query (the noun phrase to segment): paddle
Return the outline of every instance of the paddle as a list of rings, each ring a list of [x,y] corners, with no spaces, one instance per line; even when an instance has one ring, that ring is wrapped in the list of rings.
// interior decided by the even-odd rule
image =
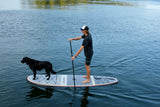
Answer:
[[[72,59],[72,63],[73,75],[74,85],[75,87],[75,78],[74,65],[74,61]],[[71,53],[71,57],[73,57],[72,47],[71,40],[70,43],[70,47]]]

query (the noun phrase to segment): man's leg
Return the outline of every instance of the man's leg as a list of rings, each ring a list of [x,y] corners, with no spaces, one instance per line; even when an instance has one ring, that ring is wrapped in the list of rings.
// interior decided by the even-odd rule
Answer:
[[[83,76],[84,78],[88,78],[86,80],[81,83],[86,83],[90,82],[90,65],[86,65],[85,63],[86,70],[87,72],[87,76]]]

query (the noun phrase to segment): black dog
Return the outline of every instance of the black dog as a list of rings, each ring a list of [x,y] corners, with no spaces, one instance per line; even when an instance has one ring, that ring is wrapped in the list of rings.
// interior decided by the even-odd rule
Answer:
[[[30,68],[33,72],[34,73],[34,77],[33,80],[35,80],[36,76],[36,71],[38,70],[39,71],[43,69],[45,69],[46,73],[47,73],[46,77],[49,76],[47,79],[48,81],[50,78],[50,73],[55,74],[57,73],[54,71],[53,72],[52,65],[50,62],[46,61],[40,61],[36,60],[26,57],[24,57],[21,62],[22,63],[26,63]]]

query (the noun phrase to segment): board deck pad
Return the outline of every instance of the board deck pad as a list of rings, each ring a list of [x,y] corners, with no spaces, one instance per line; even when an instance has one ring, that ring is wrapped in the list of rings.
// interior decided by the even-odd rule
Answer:
[[[81,82],[87,79],[82,77],[85,75],[75,75],[75,86],[74,84],[73,75],[51,75],[51,76],[49,80],[47,80],[48,76],[47,78],[44,74],[42,75],[38,75],[37,73],[36,78],[37,79],[33,80],[33,75],[28,76],[27,79],[30,82],[37,85],[44,86],[60,87],[82,87],[97,86],[107,85],[116,83],[119,81],[116,78],[104,76],[95,76],[91,75],[90,78],[90,82],[88,83],[83,83]]]

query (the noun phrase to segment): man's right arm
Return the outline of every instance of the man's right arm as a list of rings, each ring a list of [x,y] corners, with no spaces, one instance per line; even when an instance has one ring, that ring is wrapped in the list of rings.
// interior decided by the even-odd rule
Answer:
[[[79,40],[83,38],[81,37],[75,37],[77,38],[72,38],[68,39],[69,41],[74,40]]]

